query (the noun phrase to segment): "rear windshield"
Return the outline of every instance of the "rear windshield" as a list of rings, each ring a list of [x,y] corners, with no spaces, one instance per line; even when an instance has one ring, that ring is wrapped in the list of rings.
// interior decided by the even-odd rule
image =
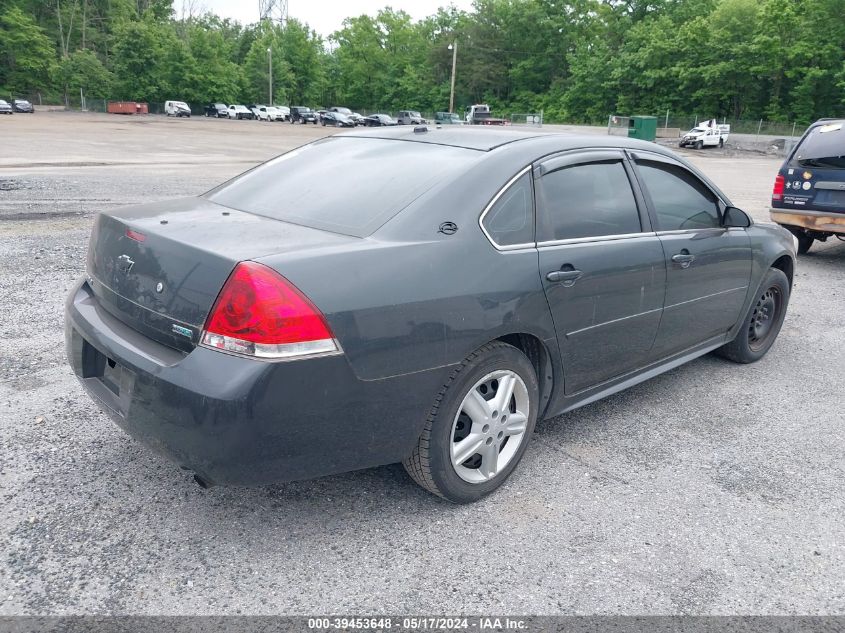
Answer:
[[[796,149],[793,160],[802,166],[841,169],[845,169],[845,122],[839,121],[816,126],[811,130]]]
[[[368,236],[432,186],[461,172],[469,162],[482,156],[478,151],[434,144],[371,138],[335,137],[314,142],[269,161],[206,194],[207,198],[220,205],[259,215],[319,229],[360,237]]]

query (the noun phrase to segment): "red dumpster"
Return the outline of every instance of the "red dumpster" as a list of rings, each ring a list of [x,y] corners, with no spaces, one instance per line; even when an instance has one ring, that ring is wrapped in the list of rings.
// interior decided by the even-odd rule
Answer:
[[[107,105],[107,112],[117,114],[135,114],[137,109],[137,103],[129,101],[125,102],[121,101],[110,101]]]
[[[148,104],[146,103],[136,103],[136,113],[139,114],[148,114]]]

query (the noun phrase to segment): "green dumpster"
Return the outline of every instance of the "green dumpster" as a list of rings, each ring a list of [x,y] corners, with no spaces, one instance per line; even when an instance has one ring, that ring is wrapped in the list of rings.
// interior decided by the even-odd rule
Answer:
[[[632,116],[629,120],[628,137],[649,141],[654,141],[656,137],[657,123],[657,118],[653,116]]]

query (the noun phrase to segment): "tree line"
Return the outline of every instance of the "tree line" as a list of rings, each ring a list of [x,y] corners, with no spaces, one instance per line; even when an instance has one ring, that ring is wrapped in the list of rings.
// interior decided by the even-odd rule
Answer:
[[[62,102],[83,92],[88,98],[231,103],[267,102],[272,58],[272,84],[276,103],[318,106],[344,105],[359,110],[448,109],[453,45],[457,45],[456,106],[486,101],[499,114],[544,111],[546,121],[603,122],[609,113],[692,115],[808,122],[821,117],[845,115],[845,0],[476,0],[470,12],[442,7],[435,15],[415,21],[403,11],[386,8],[376,14],[347,17],[341,29],[325,38],[293,17],[282,24],[266,21],[245,25],[213,15],[176,15],[171,0],[0,0],[0,95],[39,97],[45,102]]]

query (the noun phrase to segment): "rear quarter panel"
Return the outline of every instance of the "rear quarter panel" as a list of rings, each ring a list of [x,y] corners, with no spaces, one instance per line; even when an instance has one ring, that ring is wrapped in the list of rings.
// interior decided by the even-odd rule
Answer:
[[[528,333],[543,341],[554,340],[555,332],[539,276],[536,249],[506,252],[496,250],[481,231],[477,220],[490,198],[527,163],[488,164],[484,170],[473,168],[423,195],[374,234],[352,246],[261,258],[261,262],[278,270],[306,293],[326,316],[358,378],[372,380],[455,365],[480,346],[507,333]],[[440,224],[449,221],[459,225],[453,236],[439,232]],[[550,351],[557,355],[556,343]]]

